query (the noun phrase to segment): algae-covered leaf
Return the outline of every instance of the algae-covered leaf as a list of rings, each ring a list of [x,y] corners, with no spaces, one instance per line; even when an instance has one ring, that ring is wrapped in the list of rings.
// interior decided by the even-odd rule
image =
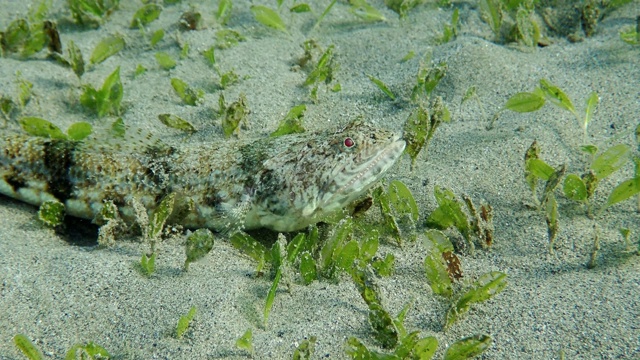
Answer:
[[[522,113],[531,112],[535,111],[539,109],[543,106],[545,102],[545,98],[536,93],[520,92],[522,93],[517,93],[509,98],[503,108],[516,112]]]
[[[492,30],[496,36],[500,33],[500,29],[502,24],[502,19],[503,13],[500,7],[502,2],[498,0],[480,0],[478,5],[483,18],[489,25]]]
[[[540,79],[539,84],[540,84],[540,88],[544,94],[553,104],[559,107],[569,111],[577,116],[576,110],[569,97],[558,87],[551,83],[545,79]]]
[[[30,360],[40,360],[44,359],[44,355],[42,353],[31,341],[26,335],[21,334],[17,334],[13,337],[13,341],[16,347]]]
[[[0,111],[5,118],[5,120],[11,119],[11,115],[16,108],[16,104],[9,98],[5,96],[0,95]]]
[[[305,251],[313,253],[317,250],[319,238],[319,231],[317,225],[310,225],[308,229],[307,235],[300,249],[300,253]]]
[[[594,145],[588,144],[586,145],[582,145],[580,148],[581,151],[593,157],[598,151],[598,147]]]
[[[359,245],[356,240],[352,240],[343,245],[340,250],[336,252],[335,259],[335,266],[340,269],[349,272],[352,266],[359,255]]]
[[[177,323],[176,328],[176,336],[179,340],[184,335],[187,330],[190,323],[194,318],[197,310],[195,306],[192,306],[189,311],[188,314],[181,316]]]
[[[375,259],[371,264],[371,266],[374,270],[376,274],[381,277],[385,277],[390,276],[393,272],[395,260],[395,256],[389,252],[383,259]]]
[[[400,245],[402,240],[399,226],[391,210],[390,202],[388,194],[384,190],[381,186],[380,186],[373,191],[373,196],[374,200],[378,203],[384,220],[383,227],[387,233],[391,235]]]
[[[426,222],[427,227],[438,229],[445,229],[451,226],[455,226],[465,238],[468,238],[470,234],[470,227],[468,217],[462,210],[462,203],[456,199],[454,193],[448,189],[443,189],[438,186],[434,187],[434,195],[439,206],[430,215]]]
[[[397,212],[401,214],[409,214],[412,219],[415,223],[418,219],[419,214],[417,204],[410,190],[406,186],[405,184],[398,180],[393,180],[389,185],[389,189],[388,193],[389,199],[391,203]]]
[[[272,265],[275,269],[275,274],[274,279],[266,298],[265,305],[263,312],[264,320],[264,324],[266,325],[269,316],[272,309],[276,294],[279,282],[282,276],[282,267],[283,261],[282,257],[285,252],[286,247],[284,237],[283,238],[280,233],[278,240],[274,244],[271,251],[272,259]]]
[[[598,105],[599,99],[598,95],[595,91],[590,94],[590,95],[586,102],[585,118],[584,119],[583,127],[586,131],[586,129],[590,123],[594,112],[597,105]]]
[[[584,182],[578,175],[574,174],[570,174],[565,177],[565,179],[563,187],[563,191],[566,197],[575,201],[583,201],[587,200],[587,191],[586,186]]]
[[[418,339],[419,331],[415,331],[408,334],[400,334],[400,340],[398,344],[393,353],[398,359],[412,359],[409,356]]]
[[[330,278],[333,274],[334,268],[336,264],[336,260],[338,253],[353,231],[353,220],[350,218],[345,218],[337,224],[330,239],[326,241],[320,252],[321,268],[326,275]]]
[[[364,263],[368,263],[376,254],[379,246],[379,233],[377,229],[367,229],[365,233],[365,237],[362,241],[360,247],[360,258]]]
[[[143,74],[147,71],[147,68],[140,64],[137,64],[136,68],[134,72],[134,78],[135,78]]]
[[[271,133],[270,136],[273,137],[294,133],[301,133],[305,131],[302,125],[302,121],[306,110],[306,105],[302,104],[300,105],[294,106],[280,122],[277,130]]]
[[[233,6],[232,0],[220,0],[218,4],[218,8],[215,14],[215,16],[218,21],[221,25],[225,25],[228,21],[231,15],[232,10]]]
[[[23,110],[32,98],[32,92],[33,84],[27,80],[22,77],[19,71],[17,74],[18,96],[18,103]]]
[[[65,360],[88,359],[88,360],[109,359],[111,358],[111,354],[103,347],[93,342],[90,342],[84,345],[80,344],[76,344],[66,353]]]
[[[628,27],[621,29],[619,32],[619,36],[621,40],[628,44],[632,45],[636,45],[640,44],[640,31],[638,31],[632,27]]]
[[[477,281],[473,283],[471,288],[462,294],[458,300],[452,305],[447,313],[445,327],[448,327],[455,322],[458,318],[469,310],[472,304],[487,300],[503,290],[507,284],[506,279],[507,275],[501,272],[493,271],[482,275]]]
[[[27,42],[31,35],[29,24],[26,19],[16,19],[9,24],[7,28],[2,34],[2,41],[0,45],[4,51],[9,52],[16,52]]]
[[[186,251],[185,270],[187,270],[190,263],[194,262],[202,258],[212,250],[214,243],[214,238],[213,234],[210,230],[203,228],[197,230],[188,236],[186,242]]]
[[[349,10],[350,12],[364,21],[369,22],[386,21],[386,19],[379,10],[369,4],[368,4],[366,0],[350,0],[349,2],[351,6]]]
[[[400,61],[404,63],[414,58],[416,54],[415,55],[415,51],[411,50],[400,60]]]
[[[455,251],[453,245],[449,239],[445,234],[438,230],[427,230],[425,234],[426,237],[423,241],[423,243],[427,249],[435,248],[434,250],[440,253],[449,252]]]
[[[292,240],[288,242],[286,249],[286,253],[287,255],[286,260],[291,264],[294,262],[297,256],[303,248],[306,238],[305,233],[298,233]]]
[[[464,338],[457,341],[447,348],[444,356],[444,360],[465,360],[470,359],[484,352],[492,343],[491,337],[487,335],[476,335]]]
[[[97,90],[89,85],[83,86],[83,93],[81,94],[80,101],[82,105],[97,113],[98,117],[102,117],[108,113],[119,113],[120,105],[123,95],[123,87],[119,76],[120,67],[117,67],[105,80],[101,89]]]
[[[292,360],[310,360],[312,356],[315,351],[315,344],[318,337],[312,336],[308,339],[306,339],[300,343],[300,344],[294,351],[292,358]]]
[[[241,337],[236,340],[235,346],[240,349],[248,352],[253,355],[254,350],[252,334],[252,330],[249,327]]]
[[[177,65],[176,61],[168,54],[164,52],[158,52],[154,55],[157,61],[161,68],[165,70],[169,70],[173,68]]]
[[[430,230],[426,232],[425,246],[428,251],[424,261],[425,272],[427,279],[432,290],[435,294],[441,295],[449,298],[453,293],[452,283],[448,273],[446,265],[442,256],[443,251],[453,251],[453,246],[449,240],[442,232],[435,230]]]
[[[149,257],[146,253],[141,256],[140,263],[140,268],[142,272],[145,276],[151,276],[155,271],[155,260],[157,256],[155,252],[150,255]]]
[[[350,337],[345,344],[345,351],[353,360],[370,359],[375,359],[372,353],[368,350],[364,344],[354,337]]]
[[[109,112],[119,114],[120,105],[123,95],[123,87],[120,78],[120,67],[118,66],[105,80],[99,94],[100,96],[98,103],[98,116],[101,117]]]
[[[369,322],[372,328],[374,337],[378,342],[382,348],[391,349],[397,345],[398,341],[398,332],[390,315],[379,303],[369,304]]]
[[[159,114],[159,119],[163,124],[169,127],[188,132],[197,132],[196,128],[189,122],[175,115],[169,114]]]
[[[630,153],[631,147],[625,144],[617,144],[619,145],[612,146],[599,156],[595,158],[591,166],[591,168],[594,172],[598,180],[601,180],[607,177],[622,167],[628,160]]]
[[[126,127],[122,118],[117,118],[112,124],[109,130],[109,132],[113,137],[118,138],[124,138],[125,133],[126,131]]]
[[[123,37],[117,35],[113,36],[110,36],[102,40],[98,44],[94,49],[90,58],[90,63],[94,64],[98,64],[102,62],[111,56],[117,53],[123,49],[125,45],[125,41]]]
[[[216,63],[215,54],[215,48],[212,46],[206,50],[202,53],[207,62],[207,64],[211,67],[215,67]]]
[[[81,25],[89,25],[96,26],[102,23],[106,17],[114,11],[118,7],[120,0],[67,0],[70,11],[75,22]]]
[[[421,63],[416,79],[416,83],[413,88],[411,98],[415,102],[419,102],[421,96],[425,99],[429,99],[438,84],[446,74],[448,66],[447,66],[446,62],[441,62],[434,66],[432,64],[427,66]]]
[[[236,45],[240,42],[246,40],[245,37],[236,31],[229,29],[223,29],[216,31],[215,38],[215,47],[221,49],[226,49]]]
[[[438,346],[438,342],[436,338],[432,336],[426,337],[418,340],[413,347],[412,351],[413,359],[420,360],[431,360],[436,351]]]
[[[318,27],[319,25],[323,20],[335,4],[338,1],[336,0],[332,0],[329,4],[324,10],[320,16],[319,16],[314,25],[312,28],[312,30]]]
[[[70,40],[68,44],[67,50],[68,56],[68,64],[74,72],[79,79],[84,73],[85,69],[85,65],[83,57],[80,49],[76,46],[74,42]]]
[[[367,74],[367,76],[370,80],[373,83],[385,94],[392,100],[396,100],[395,94],[388,88],[386,84],[377,78],[371,75]]]
[[[159,17],[162,11],[162,6],[152,3],[148,3],[137,10],[132,19],[130,26],[132,28],[143,27],[155,20]]]
[[[24,117],[19,120],[19,122],[24,131],[31,135],[41,137],[45,137],[55,139],[65,139],[66,135],[55,125],[46,120],[40,118],[34,117]]]
[[[387,7],[397,13],[401,17],[399,18],[404,18],[411,9],[424,2],[426,0],[385,0],[384,2]]]
[[[335,69],[337,67],[334,63],[334,45],[330,45],[327,49],[322,55],[313,69],[307,76],[303,85],[306,86],[323,82],[328,83],[332,80]]]
[[[150,39],[150,44],[151,48],[154,48],[156,44],[164,38],[165,33],[164,29],[159,29],[155,31],[154,31],[151,36]]]
[[[640,193],[640,177],[634,177],[636,178],[629,179],[621,183],[613,189],[609,196],[605,207],[608,207],[625,200],[635,195]]]
[[[526,161],[526,169],[529,173],[538,178],[545,181],[548,181],[555,171],[555,169],[542,160],[537,158],[533,158]]]
[[[248,123],[247,118],[249,112],[248,108],[246,104],[247,100],[245,95],[241,93],[239,99],[231,104],[225,109],[223,111],[224,116],[222,120],[222,127],[225,138],[229,138],[234,133],[239,133],[240,127],[241,124],[245,125]]]
[[[162,231],[166,221],[173,211],[175,198],[175,193],[171,193],[163,198],[163,199],[154,211],[149,223],[149,227],[148,232],[149,239],[157,239]]]
[[[312,255],[308,251],[301,254],[299,269],[300,267],[300,274],[304,284],[307,285],[318,279],[316,262]]]
[[[249,235],[241,231],[238,231],[233,234],[229,240],[232,246],[239,250],[259,263],[259,267],[261,268],[265,261],[271,261],[271,253],[265,246]]]
[[[290,12],[295,13],[302,13],[311,12],[311,7],[306,3],[298,3],[289,8]]]
[[[548,228],[549,248],[549,252],[552,253],[553,251],[554,243],[559,229],[558,212],[558,207],[557,202],[554,195],[550,194],[546,199],[545,208],[545,218]]]
[[[240,79],[239,75],[237,74],[233,71],[229,71],[221,75],[220,83],[221,89],[225,89],[229,86],[234,84],[238,82]]]
[[[414,109],[406,121],[404,127],[404,138],[407,144],[404,151],[409,155],[412,161],[412,168],[413,168],[416,158],[423,148],[426,142],[429,131],[429,114],[427,110],[420,105],[418,108]]]
[[[185,82],[178,78],[171,78],[171,84],[173,88],[176,93],[183,101],[185,103],[192,106],[196,106],[198,102],[202,99],[204,95],[204,91],[200,89],[196,90],[191,87]]]
[[[92,130],[91,124],[84,122],[76,122],[70,126],[67,130],[68,138],[74,140],[82,140],[91,134]]]
[[[252,5],[250,8],[256,20],[263,24],[267,26],[283,32],[288,33],[286,26],[280,17],[277,12],[265,6],[257,5]]]

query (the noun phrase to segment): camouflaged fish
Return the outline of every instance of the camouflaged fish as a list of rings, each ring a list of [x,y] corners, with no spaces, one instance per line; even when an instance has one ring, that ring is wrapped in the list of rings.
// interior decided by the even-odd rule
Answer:
[[[248,229],[265,228],[285,232],[303,229],[360,198],[400,157],[406,145],[399,135],[356,121],[339,130],[287,135],[250,141],[237,140],[211,144],[185,145],[181,147],[140,145],[138,153],[130,150],[137,146],[92,145],[90,141],[40,138],[22,134],[3,134],[0,138],[0,193],[34,205],[53,200],[63,202],[67,215],[94,220],[107,200],[116,205],[122,219],[131,224],[136,221],[132,201],[140,202],[150,214],[166,195],[175,194],[176,204],[183,209],[179,223],[190,228],[209,228],[220,231],[234,227]]]

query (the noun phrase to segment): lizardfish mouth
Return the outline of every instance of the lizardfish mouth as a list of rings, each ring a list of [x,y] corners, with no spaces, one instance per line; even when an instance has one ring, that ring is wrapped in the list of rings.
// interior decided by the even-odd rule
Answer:
[[[344,176],[337,190],[331,194],[325,193],[325,199],[320,207],[326,211],[343,207],[358,198],[380,179],[399,158],[402,154],[407,144],[397,136],[387,146],[383,148],[377,153],[372,155],[368,161],[353,169],[344,169],[342,175]],[[338,183],[338,178],[335,183]]]

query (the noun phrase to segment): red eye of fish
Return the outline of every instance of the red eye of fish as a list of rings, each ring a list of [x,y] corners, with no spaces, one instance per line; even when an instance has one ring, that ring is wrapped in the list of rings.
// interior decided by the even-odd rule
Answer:
[[[348,148],[355,146],[355,144],[354,140],[349,137],[346,137],[344,141],[344,145]]]

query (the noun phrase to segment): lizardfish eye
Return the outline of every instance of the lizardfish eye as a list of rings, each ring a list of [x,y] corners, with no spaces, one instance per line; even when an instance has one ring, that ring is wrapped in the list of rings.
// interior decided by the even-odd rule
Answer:
[[[348,148],[351,148],[355,146],[356,144],[354,140],[352,138],[348,137],[344,139],[344,146]]]

